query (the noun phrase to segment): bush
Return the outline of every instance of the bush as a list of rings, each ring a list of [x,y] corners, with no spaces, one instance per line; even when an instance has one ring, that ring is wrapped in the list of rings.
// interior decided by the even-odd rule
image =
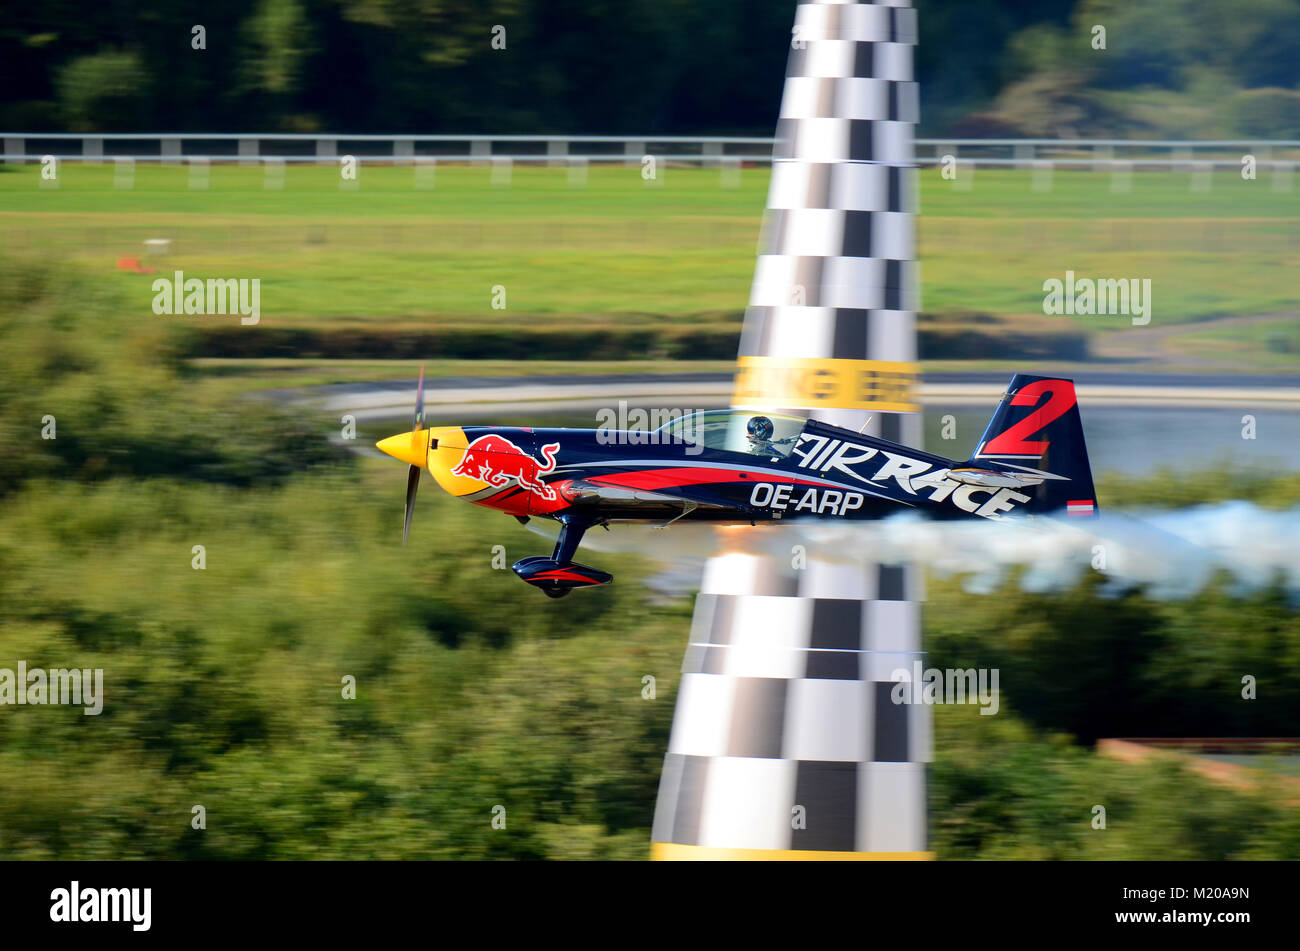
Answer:
[[[330,461],[345,463],[351,458],[330,448],[315,425],[260,403],[214,406],[196,404],[189,395],[179,362],[187,340],[185,329],[157,318],[135,316],[109,283],[79,271],[55,265],[0,259],[0,340],[7,368],[0,380],[0,396],[8,410],[0,418],[0,496],[37,477],[91,479],[172,476],[243,485],[280,481],[293,472]]]
[[[59,99],[67,121],[79,130],[93,131],[123,127],[132,122],[139,123],[139,111],[148,98],[148,76],[136,52],[107,50],[72,60],[59,72],[57,83]]]
[[[1270,139],[1300,139],[1300,91],[1276,88],[1242,90],[1231,101],[1231,111],[1237,128],[1242,135]]]

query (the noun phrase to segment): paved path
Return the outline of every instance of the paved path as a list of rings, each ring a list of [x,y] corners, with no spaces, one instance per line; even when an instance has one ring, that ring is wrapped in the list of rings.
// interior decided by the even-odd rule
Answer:
[[[602,375],[583,376],[455,377],[426,380],[426,406],[432,418],[460,414],[467,418],[481,418],[505,411],[583,412],[617,405],[621,399],[634,406],[691,409],[714,408],[727,405],[732,383],[730,373],[705,373]],[[1116,371],[1097,370],[1072,373],[1081,400],[1093,404],[1119,406],[1162,406],[1176,408],[1250,407],[1300,409],[1300,376],[1280,374],[1262,375],[1143,373],[1128,369]],[[332,413],[351,413],[360,421],[403,418],[409,415],[415,402],[416,379],[333,385],[270,392],[266,395],[280,402],[318,406]],[[1005,371],[927,372],[919,391],[923,405],[993,405],[1012,375]]]

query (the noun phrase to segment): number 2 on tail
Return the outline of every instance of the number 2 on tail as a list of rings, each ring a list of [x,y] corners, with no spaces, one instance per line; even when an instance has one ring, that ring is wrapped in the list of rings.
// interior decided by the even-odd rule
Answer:
[[[1031,383],[1019,390],[1011,400],[1013,406],[1035,405],[1046,391],[1049,395],[1047,402],[1020,421],[989,441],[982,450],[983,455],[1011,455],[1040,456],[1048,449],[1049,441],[1028,441],[1027,437],[1034,435],[1062,416],[1077,403],[1073,385],[1065,380],[1039,380]]]

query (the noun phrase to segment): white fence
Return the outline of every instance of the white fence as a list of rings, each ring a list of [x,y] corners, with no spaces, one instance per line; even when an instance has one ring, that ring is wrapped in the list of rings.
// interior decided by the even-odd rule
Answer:
[[[607,162],[637,164],[647,154],[662,162],[722,167],[770,163],[774,138],[658,136],[410,135],[138,133],[102,134],[60,133],[2,133],[6,163],[36,162],[50,155],[62,161],[96,163],[116,159],[178,165],[188,161],[215,163],[334,163],[345,153],[366,164],[419,164],[423,162],[536,163],[560,166]],[[1086,168],[1119,172],[1142,168],[1191,171],[1240,166],[1248,154],[1258,167],[1290,173],[1300,161],[1300,140],[1239,140],[1179,141],[1011,139],[917,139],[915,161],[919,166],[949,162],[957,167]]]

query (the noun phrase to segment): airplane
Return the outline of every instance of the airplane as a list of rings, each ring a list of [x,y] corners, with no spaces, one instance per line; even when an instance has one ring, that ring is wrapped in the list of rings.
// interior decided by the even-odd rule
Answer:
[[[378,441],[377,448],[408,465],[403,545],[408,537],[421,471],[426,469],[448,494],[512,515],[523,524],[535,517],[557,520],[561,528],[551,556],[532,556],[513,563],[514,574],[552,598],[613,582],[612,574],[573,561],[585,531],[614,522],[656,522],[666,525],[685,520],[737,525],[804,519],[877,519],[903,511],[917,511],[937,519],[976,518],[995,520],[1043,515],[1094,518],[1099,512],[1072,379],[1015,374],[969,460],[958,461],[813,419],[738,409],[711,410],[681,416],[653,431],[477,426],[424,427],[422,366],[413,430]]]

